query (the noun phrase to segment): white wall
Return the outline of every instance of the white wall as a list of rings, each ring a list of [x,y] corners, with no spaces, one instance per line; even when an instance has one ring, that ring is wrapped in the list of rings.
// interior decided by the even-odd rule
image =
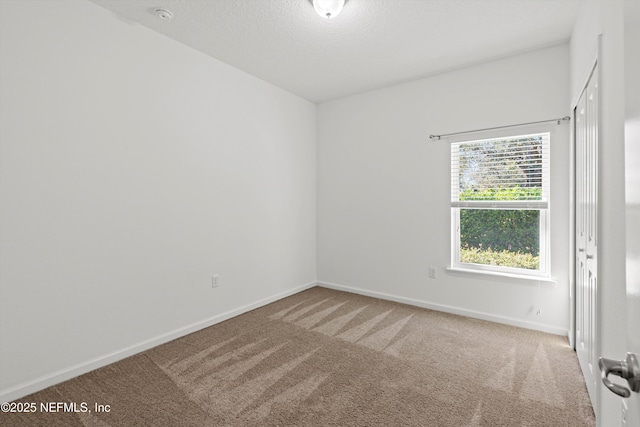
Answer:
[[[555,126],[551,146],[552,164],[551,265],[556,284],[507,279],[455,275],[444,270],[450,263],[450,144],[444,141],[431,142],[427,135],[446,133],[568,116],[569,68],[568,45],[564,44],[423,79],[418,81],[324,103],[318,106],[318,280],[331,286],[365,293],[488,319],[565,334],[568,327],[568,282],[569,125]],[[428,266],[438,267],[437,279],[428,278]]]
[[[2,0],[0,18],[0,127],[1,157],[0,395],[2,402],[45,386],[294,291],[315,281],[316,247],[316,106],[141,26],[129,22],[88,1],[30,1]],[[220,274],[220,288],[211,289],[211,274]]]
[[[625,345],[626,313],[624,308],[625,294],[625,258],[624,123],[625,118],[624,51],[624,3],[619,0],[604,0],[600,1],[583,1],[580,6],[571,40],[571,101],[576,100],[585,82],[587,71],[592,65],[598,42],[598,35],[602,35],[600,71],[600,98],[601,102],[599,139],[598,192],[599,203],[598,222],[598,321],[600,344],[597,352],[600,356],[612,359],[622,359],[626,351]],[[598,392],[594,403],[599,427],[620,425],[620,398],[609,391],[598,381]]]

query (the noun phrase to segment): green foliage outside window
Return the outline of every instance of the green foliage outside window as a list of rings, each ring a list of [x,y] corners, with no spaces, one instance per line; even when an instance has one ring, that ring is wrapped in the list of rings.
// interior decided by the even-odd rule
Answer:
[[[460,209],[460,238],[461,262],[504,266],[517,268],[534,269],[539,269],[539,244],[540,210],[474,209]],[[515,187],[506,189],[489,189],[480,191],[466,190],[460,194],[459,200],[541,200],[541,189],[536,187],[528,188]]]
[[[460,261],[463,263],[489,265],[514,268],[529,269],[535,270],[539,269],[539,256],[535,256],[531,254],[504,250],[503,251],[483,250],[476,248],[467,248],[460,251]]]

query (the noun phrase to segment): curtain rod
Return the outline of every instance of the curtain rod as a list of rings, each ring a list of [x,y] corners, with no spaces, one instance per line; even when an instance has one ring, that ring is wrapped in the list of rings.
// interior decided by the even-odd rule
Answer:
[[[556,119],[551,119],[539,121],[510,125],[487,128],[453,133],[437,135],[428,135],[431,140],[437,139],[439,140],[443,137],[464,134],[477,132],[484,131],[501,129],[528,125],[552,122],[556,121],[559,126],[563,121],[567,122],[571,120],[570,116],[566,116]]]

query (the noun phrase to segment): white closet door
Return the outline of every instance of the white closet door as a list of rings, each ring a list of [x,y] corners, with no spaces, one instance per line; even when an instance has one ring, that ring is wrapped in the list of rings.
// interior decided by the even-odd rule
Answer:
[[[578,102],[576,109],[575,150],[576,178],[575,216],[576,232],[575,238],[576,258],[576,349],[592,403],[597,402],[596,396],[597,382],[599,378],[597,347],[597,318],[596,313],[598,288],[597,273],[597,222],[598,202],[597,198],[598,150],[598,71],[596,66]]]

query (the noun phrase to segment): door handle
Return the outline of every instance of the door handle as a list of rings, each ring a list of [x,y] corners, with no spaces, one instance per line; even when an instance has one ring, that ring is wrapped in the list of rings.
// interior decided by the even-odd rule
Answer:
[[[625,360],[617,361],[600,357],[598,364],[601,371],[602,381],[607,388],[619,396],[628,398],[632,392],[640,392],[640,367],[637,355],[628,352]],[[629,388],[611,382],[608,378],[608,374],[616,375],[627,380]]]

